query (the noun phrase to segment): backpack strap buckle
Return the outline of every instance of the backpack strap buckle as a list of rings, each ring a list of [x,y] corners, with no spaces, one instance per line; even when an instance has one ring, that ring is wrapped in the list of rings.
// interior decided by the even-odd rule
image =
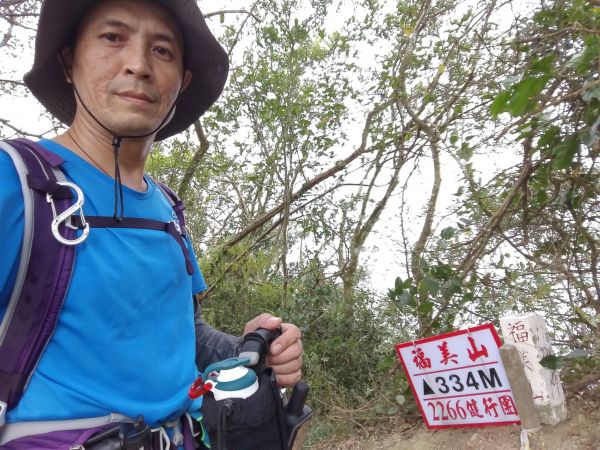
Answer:
[[[3,401],[0,401],[0,429],[5,423],[5,417],[7,409],[7,403]]]
[[[83,212],[82,207],[84,203],[84,195],[82,191],[76,184],[66,181],[56,181],[57,184],[71,188],[75,192],[76,196],[74,204],[58,215],[54,203],[52,194],[48,193],[46,195],[47,202],[50,203],[53,216],[51,227],[52,233],[57,241],[64,245],[73,246],[77,245],[84,241],[89,236],[89,225],[86,221]],[[68,239],[62,236],[59,230],[60,224],[64,223],[64,226],[77,230],[80,229],[72,225],[71,218],[78,211],[82,227],[82,231],[81,235],[74,239]]]

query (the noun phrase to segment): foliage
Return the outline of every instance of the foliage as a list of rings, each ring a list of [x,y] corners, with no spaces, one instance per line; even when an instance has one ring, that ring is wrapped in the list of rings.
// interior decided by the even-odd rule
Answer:
[[[559,310],[549,313],[556,335],[568,336],[582,332],[586,335],[597,332],[594,316],[600,312],[598,274],[598,175],[596,161],[600,147],[598,128],[600,113],[598,74],[600,39],[597,28],[600,11],[585,1],[562,2],[558,1],[539,9],[523,24],[524,36],[512,43],[514,57],[523,62],[518,67],[520,73],[507,80],[505,90],[495,97],[490,107],[493,117],[507,111],[514,119],[508,128],[515,131],[514,140],[523,146],[523,167],[530,166],[530,173],[513,203],[499,239],[517,251],[522,258],[520,279],[527,279],[527,290],[534,295],[532,309],[544,308],[543,303],[556,305]],[[495,186],[490,186],[489,195],[501,198],[514,173],[508,171],[497,175]]]

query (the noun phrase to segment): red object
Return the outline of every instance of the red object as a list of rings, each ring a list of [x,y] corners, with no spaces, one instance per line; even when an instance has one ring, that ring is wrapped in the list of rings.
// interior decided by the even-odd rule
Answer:
[[[488,357],[488,352],[486,346],[482,344],[480,349],[477,349],[476,344],[473,338],[469,336],[468,340],[471,346],[471,349],[467,349],[469,357],[472,361],[476,361],[478,358],[483,357]]]
[[[209,381],[205,383],[201,377],[197,377],[199,378],[193,383],[188,392],[189,397],[192,399],[196,399],[213,389],[213,384]]]

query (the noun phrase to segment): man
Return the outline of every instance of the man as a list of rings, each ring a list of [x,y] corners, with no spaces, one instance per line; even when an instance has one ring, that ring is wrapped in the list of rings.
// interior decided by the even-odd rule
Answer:
[[[117,225],[139,218],[165,222],[173,220],[173,210],[162,191],[143,171],[153,142],[187,129],[219,96],[227,77],[227,56],[209,31],[194,0],[45,0],[41,10],[34,65],[24,80],[35,96],[56,118],[69,125],[66,132],[39,144],[65,161],[61,167],[69,181],[80,187],[86,197],[82,212],[87,216],[112,217]],[[24,448],[6,441],[6,428],[20,424],[59,422],[100,417],[115,413],[134,418],[140,416],[152,427],[167,426],[198,406],[186,394],[199,373],[195,361],[201,366],[233,356],[241,339],[218,332],[195,317],[191,295],[207,289],[189,241],[185,241],[184,255],[189,255],[192,267],[187,270],[180,246],[169,234],[142,228],[125,228],[113,225],[102,228],[92,228],[86,240],[78,245],[74,269],[56,328],[18,404],[5,415],[8,426],[0,430],[1,448]],[[0,316],[2,320],[15,282],[23,231],[23,200],[19,180],[10,158],[0,151],[0,211],[4,212],[0,227],[3,239],[0,255]],[[282,335],[273,342],[268,360],[281,386],[293,385],[300,377],[302,347],[299,329],[265,313],[247,323],[244,333],[260,328],[282,328]],[[44,447],[43,435],[34,448],[62,448],[51,442]],[[73,449],[86,441],[68,443]]]

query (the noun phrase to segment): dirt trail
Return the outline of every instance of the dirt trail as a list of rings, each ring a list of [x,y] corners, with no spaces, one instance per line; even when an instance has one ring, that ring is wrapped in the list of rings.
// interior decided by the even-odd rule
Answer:
[[[322,449],[343,450],[465,450],[520,450],[520,426],[490,427],[474,429],[428,430],[421,421],[408,423],[399,419],[393,423],[370,430],[365,430],[366,436],[359,437],[325,445]],[[555,426],[544,425],[540,431],[529,434],[529,449],[534,450],[544,449],[553,450],[600,450],[600,386],[592,391],[588,390],[580,395],[572,395],[568,402],[568,419]]]

